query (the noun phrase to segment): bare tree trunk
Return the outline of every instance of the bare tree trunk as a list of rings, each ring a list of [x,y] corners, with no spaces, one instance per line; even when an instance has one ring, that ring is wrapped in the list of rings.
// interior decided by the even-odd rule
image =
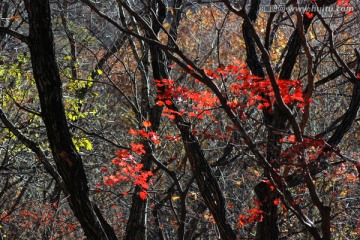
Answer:
[[[71,208],[81,225],[87,238],[96,240],[103,239],[117,239],[112,227],[106,222],[96,205],[90,201],[88,184],[81,158],[74,146],[71,139],[71,135],[67,123],[63,103],[61,81],[55,55],[53,37],[51,25],[51,18],[49,0],[26,0],[25,2],[29,20],[29,44],[33,73],[38,91],[42,113],[42,117],[46,127],[48,138],[54,159],[59,172],[63,180],[67,191],[69,195],[68,200]]]

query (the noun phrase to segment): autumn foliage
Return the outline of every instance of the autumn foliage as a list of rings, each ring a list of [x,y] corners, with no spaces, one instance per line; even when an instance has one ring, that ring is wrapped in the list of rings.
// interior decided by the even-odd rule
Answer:
[[[359,26],[355,23],[359,16],[358,4],[350,0],[319,0],[288,2],[286,7],[303,7],[309,11],[283,10],[266,13],[266,1],[247,1],[244,6],[238,1],[201,2],[191,1],[39,1],[35,3],[31,1],[0,1],[1,20],[0,25],[0,88],[1,92],[0,111],[0,239],[124,239],[128,240],[159,239],[225,239],[360,239],[360,199],[357,192],[360,174],[359,133],[360,81]],[[319,10],[324,7],[338,9],[328,14]],[[284,2],[270,1],[278,7]]]

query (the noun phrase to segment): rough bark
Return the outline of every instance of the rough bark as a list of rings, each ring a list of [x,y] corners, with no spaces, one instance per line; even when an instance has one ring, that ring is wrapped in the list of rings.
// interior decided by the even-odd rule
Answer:
[[[228,240],[232,240],[236,239],[236,234],[232,229],[226,218],[225,201],[217,181],[210,166],[203,153],[199,142],[196,137],[192,134],[190,129],[188,125],[181,123],[181,127],[179,123],[178,126],[181,132],[183,142],[185,146],[185,149],[188,155],[192,171],[196,179],[197,184],[206,204],[209,209],[215,220],[221,236],[221,239]]]
[[[225,201],[224,197],[214,173],[212,170],[210,165],[206,158],[199,141],[191,131],[191,125],[180,116],[176,115],[175,118],[175,123],[180,131],[185,150],[189,160],[191,168],[193,174],[202,197],[211,214],[213,216],[220,233],[221,239],[226,240],[236,240],[236,234],[227,220],[226,215]],[[174,111],[179,111],[173,103],[169,108]]]
[[[132,198],[132,201],[129,218],[127,223],[126,232],[126,239],[129,240],[143,240],[147,239],[146,228],[146,222],[147,216],[146,211],[147,203],[147,199],[144,200],[140,198],[138,194],[141,189],[137,187],[135,189],[135,193]],[[168,78],[167,67],[167,62],[166,58],[164,54],[161,50],[150,45],[151,61],[154,79],[159,79]],[[163,107],[154,104],[151,108],[145,109],[144,115],[148,114],[150,122],[151,122],[152,130],[156,132],[159,126]],[[151,170],[152,163],[151,158],[152,151],[151,142],[146,141],[142,143],[145,145],[146,155],[142,158],[141,162],[143,165],[143,170],[147,171]],[[147,106],[150,103],[146,103]]]
[[[259,201],[262,202],[261,210],[265,212],[263,215],[263,220],[257,224],[256,239],[267,240],[279,239],[279,231],[277,221],[277,206],[273,203],[276,197],[276,194],[274,194],[274,190],[271,190],[269,186],[265,182],[261,182],[255,186],[255,192],[257,196]]]
[[[51,25],[51,18],[49,0],[26,0],[25,3],[29,19],[29,45],[34,78],[38,91],[42,113],[42,117],[45,124],[50,147],[59,173],[63,180],[67,191],[69,204],[74,214],[79,221],[88,239],[117,239],[116,235],[111,227],[105,220],[98,209],[95,204],[90,201],[88,184],[81,158],[74,146],[71,139],[71,135],[67,123],[62,98],[62,90],[61,81],[55,55],[53,37]]]
[[[133,196],[132,201],[129,218],[127,223],[126,232],[126,240],[147,240],[147,230],[146,225],[147,215],[146,211],[147,205],[147,199],[143,200],[138,195],[140,188],[137,187]],[[150,59],[153,75],[153,79],[159,80],[162,79],[168,79],[169,77],[168,67],[169,63],[164,52],[155,45],[150,43],[149,45],[151,61]],[[156,104],[150,107],[148,87],[144,87],[142,93],[142,117],[148,117],[151,123],[152,131],[156,132],[159,128],[163,107]],[[166,12],[166,6],[160,1],[151,1],[150,3],[152,11],[152,31],[157,35],[161,29],[161,23],[165,20]],[[146,155],[142,158],[141,162],[143,165],[143,170],[147,171],[151,170],[152,162],[151,158],[152,150],[151,142],[146,141],[142,143],[145,145]],[[171,27],[173,28],[171,33],[176,34],[179,23],[178,21]],[[146,37],[151,38],[151,34]],[[149,83],[143,83],[147,85]]]
[[[259,207],[265,213],[263,220],[257,224],[256,239],[269,239],[273,240],[279,238],[279,230],[277,224],[277,207],[272,201],[278,197],[275,191],[270,191],[269,187],[263,182],[261,182],[256,185],[254,189],[259,201],[263,204]],[[266,158],[268,162],[274,164],[280,153],[280,150],[278,140],[279,137],[273,133],[273,129],[280,129],[284,128],[284,122],[287,120],[279,114],[279,109],[275,106],[275,111],[271,113],[266,109],[263,110],[264,120],[266,123],[271,125],[271,127],[268,131],[267,153]],[[247,56],[246,61],[252,73],[257,76],[261,77],[265,77],[265,74],[256,51],[256,44],[244,22],[243,27],[243,34],[246,47]],[[251,1],[250,9],[248,15],[253,24],[257,20],[260,3],[260,0]],[[263,175],[267,176],[271,173],[266,169]]]
[[[126,240],[147,240],[147,230],[146,226],[147,216],[146,210],[147,206],[147,199],[144,200],[140,198],[138,193],[142,190],[138,187],[135,188],[135,193],[132,198],[132,201],[129,218],[127,223],[126,232]],[[149,44],[151,59],[151,63],[153,74],[153,79],[159,79],[168,78],[167,65],[167,61],[165,55],[161,50],[150,44]],[[142,103],[143,112],[142,115],[144,116],[149,115],[149,119],[151,123],[152,130],[156,132],[159,126],[163,107],[161,107],[155,104],[150,108],[149,105],[148,96],[141,97],[148,100]],[[143,165],[143,170],[147,171],[151,170],[152,163],[151,158],[152,151],[151,142],[145,141],[143,144],[145,145],[146,155],[142,158],[141,162]],[[158,33],[160,29],[156,24],[154,28],[155,33]],[[143,95],[148,95],[149,93],[143,91]]]

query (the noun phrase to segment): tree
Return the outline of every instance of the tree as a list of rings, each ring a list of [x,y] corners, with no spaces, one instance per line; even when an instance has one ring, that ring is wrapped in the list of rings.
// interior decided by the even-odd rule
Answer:
[[[328,239],[344,235],[356,238],[359,234],[357,196],[354,190],[359,183],[358,143],[354,143],[358,126],[360,57],[356,50],[358,27],[354,22],[358,14],[344,11],[352,3],[321,0],[304,3],[308,7],[304,14],[297,10],[298,3],[288,3],[285,11],[263,13],[264,3],[255,0],[242,3],[227,1],[212,4],[187,1],[150,1],[146,2],[112,1],[97,3],[86,0],[80,2],[39,0],[14,3],[0,3],[3,19],[0,30],[3,49],[10,54],[2,60],[0,71],[4,91],[0,115],[4,128],[1,154],[4,160],[1,166],[3,186],[0,197],[2,202],[1,224],[9,237],[19,238],[20,234],[9,222],[14,222],[23,229],[36,226],[37,232],[24,231],[28,238],[81,238],[83,233],[88,239],[224,239],[253,238],[260,239],[301,238]],[[318,9],[329,6],[343,8],[328,15]],[[56,225],[50,220],[66,223],[67,229]],[[20,161],[17,156],[21,156],[29,161]],[[32,172],[23,172],[29,165]],[[68,213],[69,208],[77,221]]]

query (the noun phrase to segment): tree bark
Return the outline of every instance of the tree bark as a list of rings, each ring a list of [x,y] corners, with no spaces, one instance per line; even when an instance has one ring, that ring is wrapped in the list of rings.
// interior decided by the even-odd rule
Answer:
[[[276,192],[270,190],[266,183],[261,182],[256,185],[254,189],[259,201],[263,204],[259,208],[264,212],[262,221],[257,223],[256,239],[263,240],[274,240],[279,239],[279,231],[277,223],[278,214],[277,211],[277,207],[272,201],[277,198]],[[280,154],[280,149],[277,135],[273,133],[272,129],[282,129],[286,120],[279,112],[279,108],[275,107],[275,111],[271,114],[266,107],[263,111],[264,121],[265,122],[273,127],[268,129],[267,146],[267,161],[277,166],[276,160]],[[254,75],[264,78],[265,74],[263,70],[262,65],[257,54],[255,42],[245,23],[242,26],[244,39],[246,46],[247,57],[246,60],[247,64]],[[257,20],[260,3],[260,0],[251,1],[250,9],[248,15],[253,24]],[[263,175],[267,176],[270,174],[266,168]],[[261,97],[267,98],[263,93]]]
[[[273,191],[266,182],[259,182],[255,187],[255,192],[259,200],[262,204],[259,208],[264,212],[262,221],[257,223],[256,239],[263,240],[274,240],[279,239],[279,231],[277,221],[278,218],[277,207],[274,203],[274,201],[277,196],[274,189]]]
[[[133,194],[129,217],[126,228],[126,240],[147,240],[147,211],[146,211],[148,200],[144,200],[139,197],[140,187],[136,187],[134,196]],[[153,75],[153,79],[157,80],[169,78],[168,67],[168,61],[164,52],[156,46],[150,43],[149,45],[151,60],[151,64]],[[149,93],[146,88],[142,93],[142,117],[149,118],[153,131],[156,132],[159,128],[163,107],[155,104],[150,108]],[[152,16],[152,29],[155,34],[158,34],[161,28],[160,24],[164,21],[166,14],[166,10],[165,5],[157,1],[150,1],[151,9],[159,16]],[[143,156],[141,162],[143,165],[143,171],[150,171],[152,164],[151,155],[153,154],[152,149],[151,142],[145,141],[142,143],[145,145],[146,155]]]
[[[110,225],[106,222],[96,205],[90,201],[88,184],[82,161],[72,142],[70,132],[67,123],[63,104],[61,80],[55,56],[53,36],[51,25],[51,18],[50,5],[48,0],[25,0],[25,4],[29,19],[29,45],[34,78],[37,86],[42,113],[42,117],[46,127],[47,134],[51,149],[58,171],[64,182],[67,191],[69,204],[74,214],[79,221],[87,238],[96,240],[103,239],[117,239],[114,231]]]

